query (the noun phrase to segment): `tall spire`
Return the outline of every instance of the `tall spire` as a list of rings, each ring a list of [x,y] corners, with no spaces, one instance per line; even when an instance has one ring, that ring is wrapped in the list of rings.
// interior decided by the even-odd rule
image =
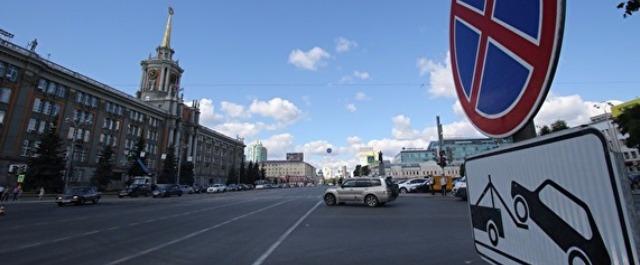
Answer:
[[[174,13],[174,12],[171,6],[168,10],[169,15],[167,19],[167,21],[162,41],[160,47],[163,48],[170,48],[171,33],[172,27],[172,17]]]

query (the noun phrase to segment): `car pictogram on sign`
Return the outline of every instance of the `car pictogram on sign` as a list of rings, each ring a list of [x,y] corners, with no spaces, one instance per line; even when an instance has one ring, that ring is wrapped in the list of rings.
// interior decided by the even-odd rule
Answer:
[[[553,181],[551,180],[546,180],[533,191],[529,191],[514,180],[511,185],[511,195],[514,200],[514,209],[516,217],[519,222],[524,223],[530,220],[540,227],[544,233],[564,251],[567,253],[568,264],[599,264],[604,265],[611,264],[611,260],[601,235],[590,210],[587,204]],[[582,233],[575,227],[570,224],[544,202],[541,198],[541,193],[545,191],[560,194],[559,198],[564,198],[561,202],[565,207],[575,204],[579,208],[578,211],[584,211],[586,219],[581,226],[586,228],[587,231]]]
[[[457,95],[465,112],[474,126],[486,135],[496,138],[509,136],[521,129],[535,115],[545,98],[553,77],[559,54],[564,22],[564,0],[535,0],[523,1],[501,0],[453,0],[450,23],[450,40],[451,60]]]

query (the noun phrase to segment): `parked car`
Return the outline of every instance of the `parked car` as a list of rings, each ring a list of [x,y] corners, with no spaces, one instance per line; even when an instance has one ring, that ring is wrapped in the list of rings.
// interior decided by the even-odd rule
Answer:
[[[345,180],[342,184],[335,187],[331,187],[326,190],[323,199],[328,206],[350,202],[363,203],[371,207],[381,206],[388,202],[395,200],[397,196],[397,192],[394,192],[393,184],[390,179],[378,178],[358,178]]]
[[[70,187],[65,190],[63,194],[56,197],[56,203],[61,207],[67,204],[71,204],[80,205],[84,204],[88,202],[92,202],[92,204],[96,204],[99,202],[101,195],[97,191],[96,187],[86,186],[80,186],[76,187]]]
[[[226,191],[240,191],[241,189],[241,187],[239,185],[235,184],[231,184],[226,187]]]
[[[202,186],[196,184],[195,183],[192,187],[194,191],[194,193],[202,193],[206,192],[206,189]]]
[[[411,179],[403,182],[399,184],[398,185],[401,193],[409,193],[417,191],[419,187],[424,185],[427,183],[428,179],[424,178],[420,179]]]
[[[215,184],[207,188],[207,193],[221,193],[226,191],[226,185],[222,184]]]
[[[255,189],[267,189],[271,188],[270,185],[271,184],[259,184],[255,186]]]
[[[151,185],[147,184],[132,184],[119,192],[118,197],[121,198],[128,196],[131,197],[146,196],[144,197],[151,196],[153,191]]]
[[[158,184],[153,191],[153,197],[169,197],[173,195],[182,196],[183,192],[180,186],[175,184]]]
[[[191,194],[195,193],[195,191],[193,187],[188,185],[180,185],[180,189],[181,189],[183,194]]]
[[[452,190],[453,195],[456,197],[466,201],[467,199],[467,189],[466,176],[463,176],[455,181]]]

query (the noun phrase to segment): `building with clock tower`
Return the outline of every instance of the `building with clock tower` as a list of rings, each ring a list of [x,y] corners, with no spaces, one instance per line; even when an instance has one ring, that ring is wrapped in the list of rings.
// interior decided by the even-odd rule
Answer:
[[[160,180],[173,183],[206,185],[225,182],[232,168],[238,168],[244,158],[244,144],[242,139],[224,135],[199,123],[200,111],[198,101],[183,103],[181,78],[184,71],[173,57],[174,51],[171,46],[171,35],[174,12],[170,7],[161,42],[154,55],[140,62],[142,73],[139,91],[133,96],[113,87],[58,64],[39,54],[36,50],[22,47],[7,40],[0,39],[0,185],[15,185],[20,182],[19,176],[28,170],[28,160],[36,155],[37,148],[47,127],[57,124],[56,130],[63,143],[67,161],[63,178],[64,182],[72,184],[89,183],[98,164],[101,152],[108,146],[113,150],[113,179],[111,189],[120,187],[134,176],[128,176],[128,170],[134,162],[144,165],[145,173],[157,183],[169,151],[172,146],[178,165],[176,171],[183,173],[183,179],[173,176]],[[145,147],[139,158],[133,156],[136,144],[144,137]]]

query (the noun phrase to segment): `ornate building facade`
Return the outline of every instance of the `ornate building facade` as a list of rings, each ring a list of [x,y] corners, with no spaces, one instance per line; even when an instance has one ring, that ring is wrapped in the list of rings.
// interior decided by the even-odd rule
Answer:
[[[139,91],[133,96],[43,58],[32,49],[26,49],[5,40],[0,40],[0,185],[14,184],[19,170],[26,165],[27,158],[33,154],[42,133],[55,122],[59,134],[67,148],[67,159],[73,162],[69,182],[87,182],[93,174],[101,151],[105,145],[111,145],[114,151],[114,173],[124,181],[130,160],[129,156],[139,138],[144,136],[146,143],[144,154],[149,172],[156,176],[161,171],[168,147],[173,146],[179,163],[193,163],[195,182],[202,185],[224,182],[231,167],[238,167],[244,158],[244,144],[242,140],[227,136],[201,125],[199,105],[197,101],[184,104],[180,81],[184,71],[173,58],[174,50],[170,47],[173,13],[170,8],[162,40],[154,56],[141,62],[142,73]]]

